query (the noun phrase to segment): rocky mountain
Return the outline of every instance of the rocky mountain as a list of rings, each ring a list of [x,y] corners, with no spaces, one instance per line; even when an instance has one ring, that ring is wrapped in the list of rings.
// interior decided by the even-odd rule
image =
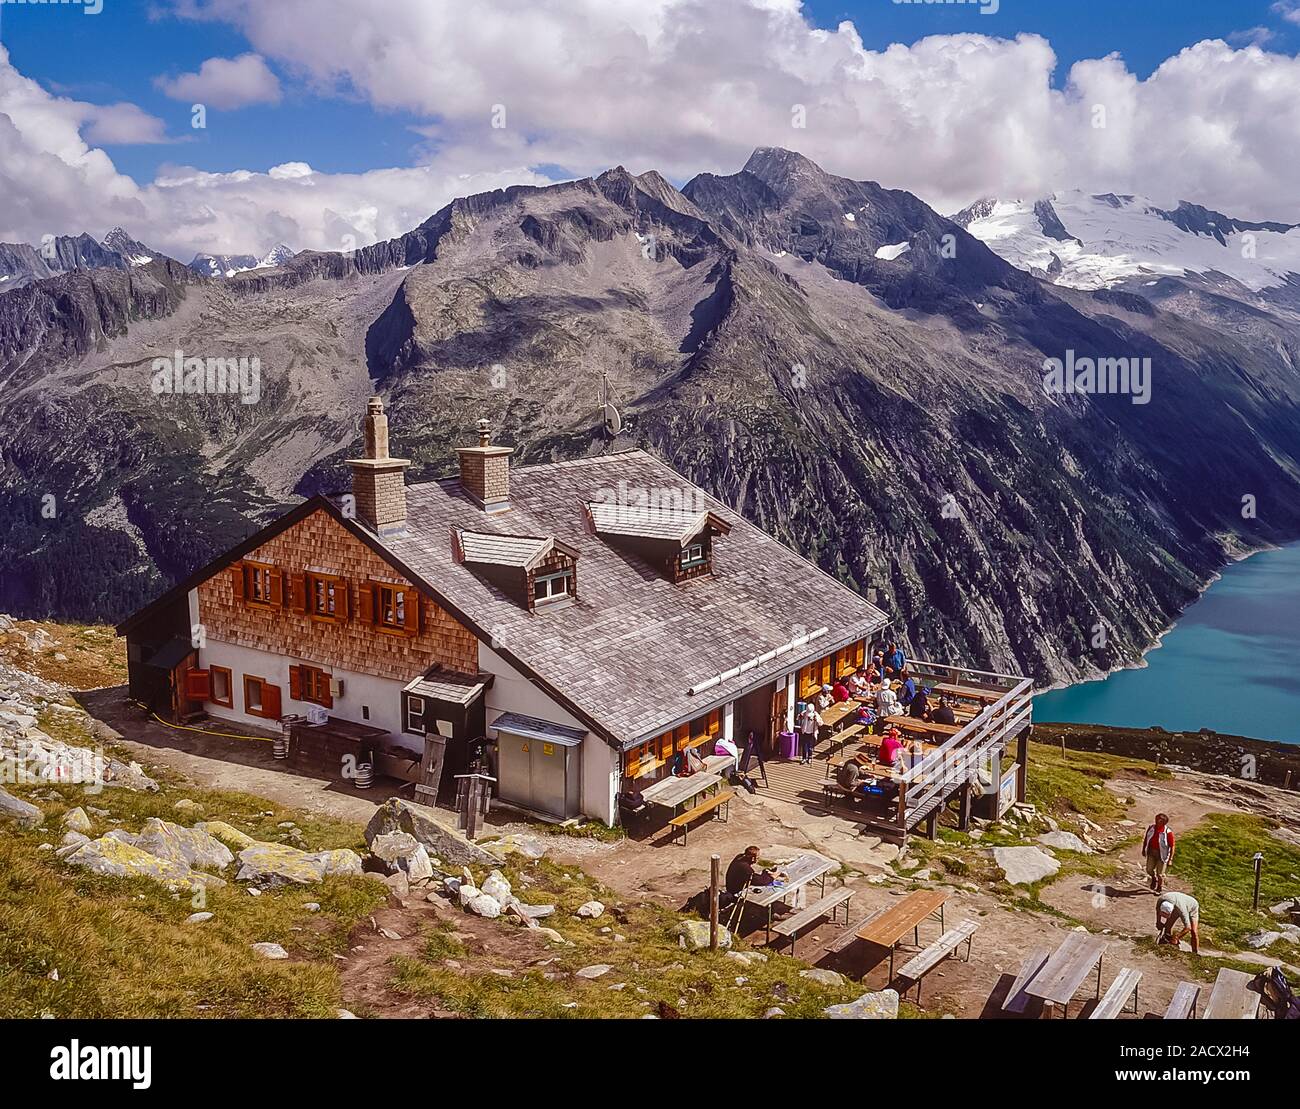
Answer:
[[[285,244],[279,243],[260,258],[250,254],[225,255],[197,254],[189,265],[194,272],[207,277],[232,277],[240,273],[255,269],[276,267],[284,264],[294,258],[295,252]]]
[[[1283,303],[1248,304],[1205,288],[1079,288],[1042,281],[908,193],[834,176],[794,152],[765,149],[732,176],[700,175],[679,191],[658,174],[622,170],[542,188],[522,186],[455,200],[408,234],[346,255],[305,251],[276,267],[209,281],[170,261],[57,275],[0,297],[0,506],[16,524],[5,539],[0,609],[83,618],[117,618],[303,495],[345,486],[366,396],[377,390],[390,406],[394,450],[413,459],[412,481],[444,475],[481,415],[524,463],[642,445],[890,612],[916,655],[1019,670],[1047,683],[1133,661],[1226,560],[1247,549],[1300,536],[1300,318]],[[261,397],[155,395],[150,387],[152,361],[173,354],[260,359]],[[1150,358],[1149,404],[1125,395],[1044,392],[1045,358]],[[599,402],[602,372],[625,419],[618,442],[604,442]],[[1062,234],[1083,235],[1056,206]]]

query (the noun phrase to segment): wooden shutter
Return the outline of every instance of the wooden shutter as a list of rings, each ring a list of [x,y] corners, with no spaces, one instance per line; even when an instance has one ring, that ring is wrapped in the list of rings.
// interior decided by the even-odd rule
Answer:
[[[280,687],[263,683],[262,688],[262,715],[268,719],[278,720],[282,713],[281,706],[281,692]]]
[[[267,571],[268,587],[268,599],[270,604],[277,606],[284,606],[284,591],[283,572],[277,568],[272,568]]]
[[[322,671],[316,671],[314,676],[316,684],[317,702],[328,708],[333,708],[333,697],[330,690],[331,675]]]
[[[210,671],[205,669],[193,669],[185,672],[185,693],[187,698],[194,701],[211,701],[211,680]]]
[[[340,579],[336,584],[336,617],[341,620],[351,620],[352,614],[350,583],[348,579]]]
[[[408,636],[414,636],[418,634],[420,625],[420,595],[414,589],[408,588],[404,590],[404,623],[405,631]]]
[[[289,678],[289,695],[292,700],[302,700],[302,667],[295,665],[291,665],[288,670]]]
[[[358,585],[359,618],[365,623],[372,624],[376,623],[374,588],[373,584],[369,582],[363,582]]]
[[[242,561],[233,565],[230,569],[232,589],[233,595],[236,601],[243,601],[245,597],[245,592],[244,569]]]
[[[306,614],[308,607],[308,580],[306,574],[290,574],[289,579],[289,606],[296,612],[300,614]]]

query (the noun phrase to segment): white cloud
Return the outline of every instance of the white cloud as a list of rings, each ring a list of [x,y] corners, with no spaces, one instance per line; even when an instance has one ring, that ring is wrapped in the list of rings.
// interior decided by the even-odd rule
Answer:
[[[204,61],[197,72],[181,74],[175,77],[156,77],[153,83],[168,97],[188,103],[197,103],[220,109],[234,109],[262,103],[278,104],[282,95],[279,80],[259,54],[246,53],[234,58],[213,57]]]
[[[1300,25],[1300,2],[1296,0],[1279,0],[1271,6],[1271,11],[1287,22]]]
[[[1234,46],[1244,46],[1251,45],[1263,47],[1277,38],[1276,32],[1264,26],[1256,26],[1230,33],[1227,37],[1227,41]]]

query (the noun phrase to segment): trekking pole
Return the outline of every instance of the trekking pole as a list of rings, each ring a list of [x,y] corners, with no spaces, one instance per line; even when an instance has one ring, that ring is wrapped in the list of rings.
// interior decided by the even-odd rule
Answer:
[[[1262,865],[1264,858],[1263,853],[1257,852],[1253,855],[1254,873],[1254,888],[1252,910],[1258,910],[1261,878]]]

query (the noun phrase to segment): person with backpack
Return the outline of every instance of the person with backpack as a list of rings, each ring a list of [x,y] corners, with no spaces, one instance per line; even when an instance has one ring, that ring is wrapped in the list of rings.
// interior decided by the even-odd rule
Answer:
[[[1149,886],[1157,895],[1163,892],[1164,879],[1175,853],[1175,837],[1168,825],[1170,820],[1167,814],[1158,813],[1153,824],[1148,827],[1142,842],[1142,851],[1149,880]]]

